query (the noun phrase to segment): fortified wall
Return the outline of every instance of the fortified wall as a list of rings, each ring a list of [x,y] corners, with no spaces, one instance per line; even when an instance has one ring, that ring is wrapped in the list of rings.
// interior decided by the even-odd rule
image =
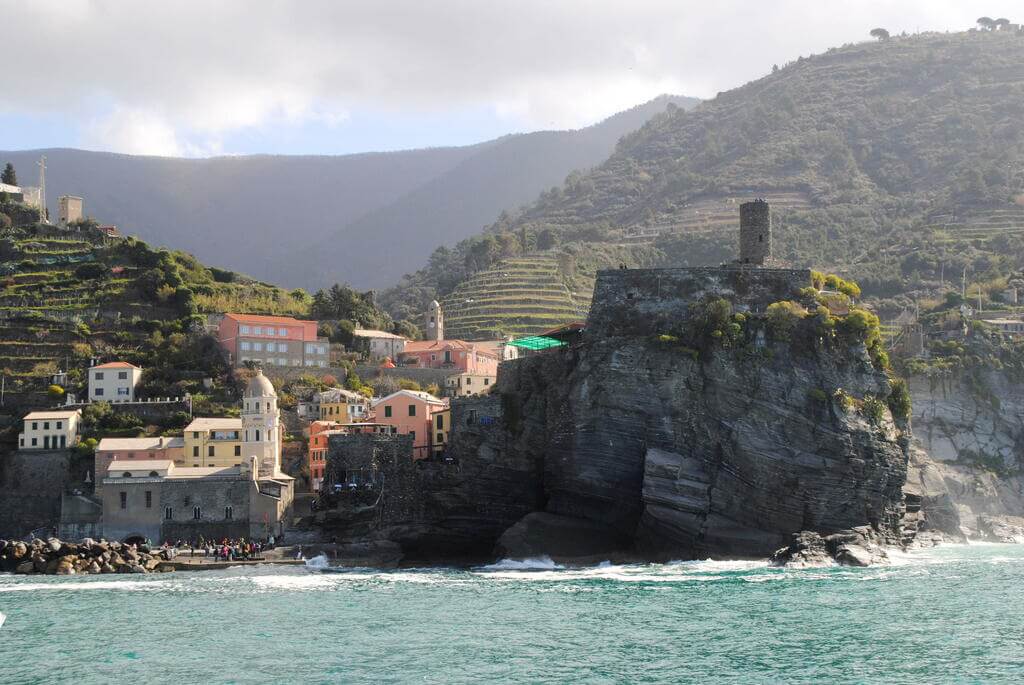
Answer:
[[[806,269],[755,268],[741,265],[730,265],[721,267],[662,269],[624,269],[600,271],[597,276],[592,304],[585,331],[588,340],[597,340],[612,335],[643,335],[663,332],[687,317],[691,306],[708,298],[722,298],[731,302],[735,311],[761,313],[773,302],[795,298],[800,289],[811,285],[811,271]]]

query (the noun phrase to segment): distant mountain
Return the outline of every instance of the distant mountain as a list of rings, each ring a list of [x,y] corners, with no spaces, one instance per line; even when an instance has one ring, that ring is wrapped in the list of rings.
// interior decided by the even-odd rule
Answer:
[[[471,146],[338,156],[251,156],[187,159],[134,156],[67,149],[0,152],[0,162],[12,161],[23,185],[36,185],[38,157],[47,155],[47,191],[51,215],[56,216],[56,196],[66,194],[84,196],[86,213],[149,242],[191,252],[205,262],[290,286],[318,287],[345,280],[361,288],[387,286],[422,263],[437,245],[453,243],[478,231],[504,209],[528,202],[544,189],[561,182],[571,170],[587,168],[606,159],[620,137],[637,128],[671,101],[681,106],[694,106],[695,99],[664,96],[581,130],[513,135]]]
[[[760,79],[724,93],[688,111],[669,109],[624,138],[609,159],[586,174],[575,175],[509,219],[498,220],[479,235],[429,257],[428,265],[379,298],[392,313],[421,311],[426,301],[454,293],[476,273],[518,255],[537,256],[538,246],[572,256],[587,276],[596,268],[621,263],[654,266],[716,264],[737,256],[738,203],[761,196],[773,203],[776,256],[795,265],[819,267],[857,278],[866,293],[891,310],[959,290],[965,272],[969,292],[983,291],[995,301],[1024,263],[1024,34],[1009,31],[923,34],[844,46],[796,61]]]

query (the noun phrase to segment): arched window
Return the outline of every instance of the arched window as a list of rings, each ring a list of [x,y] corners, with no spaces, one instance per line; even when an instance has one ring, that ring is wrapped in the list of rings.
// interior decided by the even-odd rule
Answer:
[[[123,478],[131,478],[132,476],[131,472],[124,472],[122,475]]]
[[[149,477],[159,477],[159,476],[158,472],[154,471],[152,471],[149,473]]]
[[[201,507],[199,506],[194,506],[193,509],[193,519],[196,520],[200,520],[202,515],[201,512]]]

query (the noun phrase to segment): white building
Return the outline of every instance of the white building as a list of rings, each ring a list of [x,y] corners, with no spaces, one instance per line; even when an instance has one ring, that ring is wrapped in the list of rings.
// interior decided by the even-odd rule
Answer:
[[[142,369],[127,362],[115,361],[88,368],[88,401],[130,402],[136,400],[136,389],[141,381]]]
[[[256,457],[259,478],[275,478],[281,476],[280,415],[277,404],[277,394],[270,382],[259,369],[249,383],[244,393],[241,413],[242,427],[242,453],[247,458]]]
[[[23,420],[24,426],[23,432],[19,434],[19,449],[64,449],[73,447],[77,444],[81,419],[81,410],[76,410],[70,411],[41,411],[29,413]]]
[[[464,373],[450,376],[445,379],[446,394],[450,397],[463,397],[482,394],[488,391],[496,380],[496,376],[492,375],[471,373]]]
[[[352,337],[357,340],[364,341],[367,346],[371,359],[379,360],[389,357],[394,361],[405,350],[406,338],[395,334],[379,330],[365,329],[355,329]]]

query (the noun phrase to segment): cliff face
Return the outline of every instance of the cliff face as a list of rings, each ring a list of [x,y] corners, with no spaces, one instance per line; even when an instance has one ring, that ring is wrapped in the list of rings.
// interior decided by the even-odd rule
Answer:
[[[908,477],[907,491],[922,497],[933,526],[950,532],[957,530],[969,537],[1000,539],[1005,536],[993,535],[993,520],[1024,517],[1024,478],[1020,475],[1024,462],[1024,386],[1004,371],[971,369],[935,379],[919,376],[908,379],[914,410],[913,418],[915,447]]]
[[[767,334],[764,312],[769,303],[788,299],[809,282],[809,272],[765,269],[706,269],[602,272],[584,338],[578,344],[504,364],[492,397],[453,402],[450,465],[413,462],[398,452],[381,459],[343,436],[332,439],[328,469],[375,469],[384,473],[373,510],[353,529],[356,518],[339,509],[320,519],[350,537],[367,536],[400,541],[406,550],[422,551],[425,547],[484,550],[498,539],[498,554],[570,556],[637,554],[653,559],[716,556],[764,556],[785,545],[793,533],[806,529],[829,533],[867,525],[884,541],[900,541],[909,443],[882,400],[891,392],[887,378],[873,366],[865,346],[785,339]],[[663,332],[687,327],[710,297],[729,302],[737,322],[728,339],[696,351]]]
[[[703,279],[696,283],[679,282],[679,272],[628,272],[603,275],[583,345],[574,352],[523,360],[502,371],[499,390],[507,402],[523,408],[555,408],[543,421],[505,422],[516,441],[532,435],[532,449],[543,454],[546,512],[600,522],[632,540],[647,557],[694,557],[705,555],[765,555],[784,545],[792,533],[802,530],[831,532],[868,524],[893,543],[899,539],[907,458],[906,442],[887,410],[876,425],[835,394],[841,388],[848,397],[888,396],[886,376],[873,368],[863,348],[796,350],[796,345],[768,342],[694,354],[660,344],[652,334],[667,322],[686,317],[689,303],[710,293],[737,298],[734,284]],[[760,283],[766,303],[778,297],[789,285],[773,280]],[[756,309],[762,305],[753,286],[741,299]],[[657,301],[645,295],[651,286],[664,291]]]

